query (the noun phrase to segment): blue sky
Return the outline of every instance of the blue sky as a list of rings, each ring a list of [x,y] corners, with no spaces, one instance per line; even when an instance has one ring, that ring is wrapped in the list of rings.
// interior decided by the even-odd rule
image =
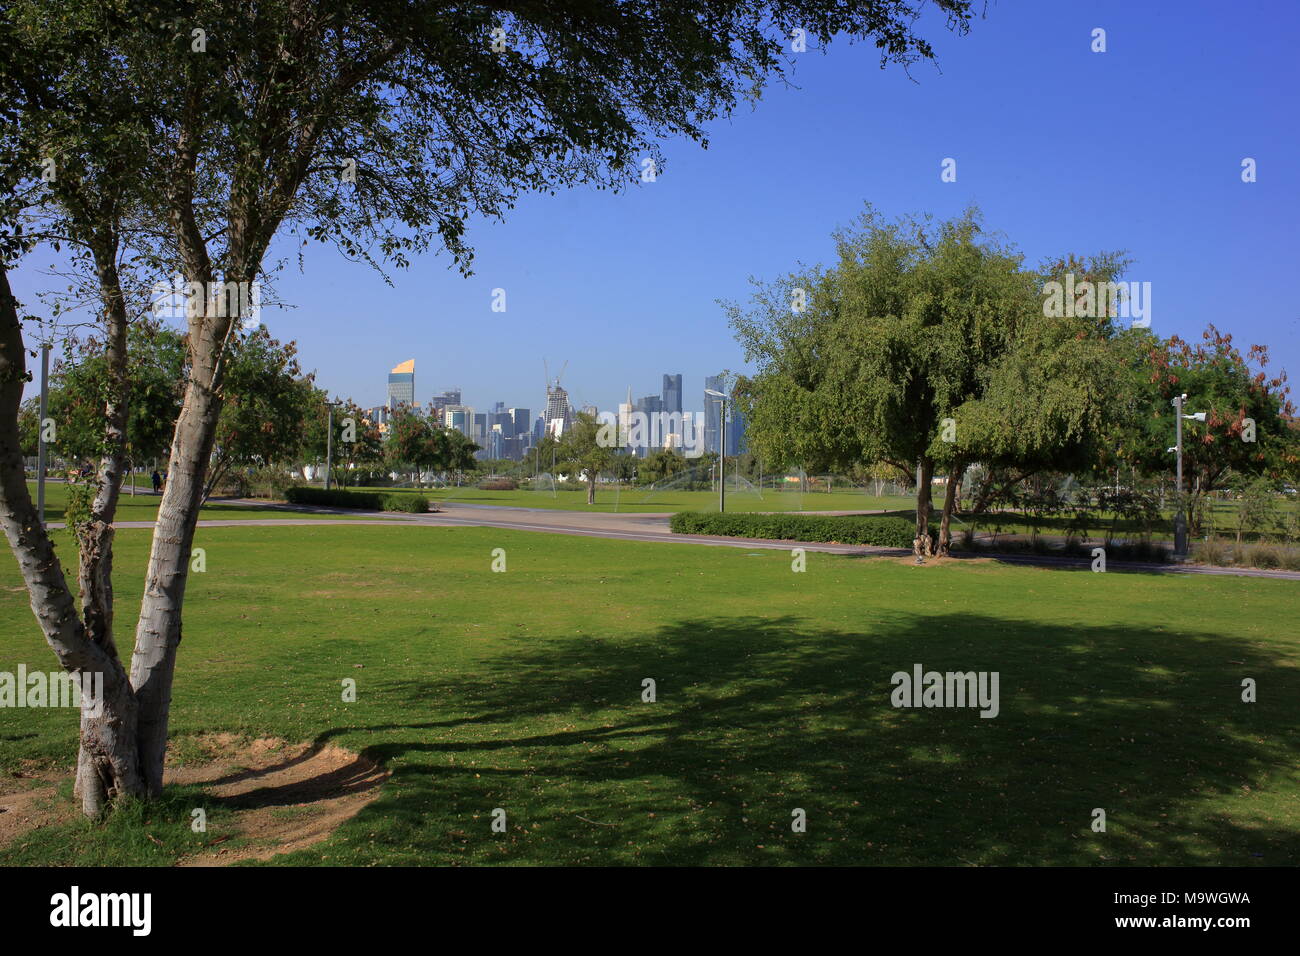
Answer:
[[[995,0],[967,37],[952,36],[934,19],[924,30],[938,49],[939,65],[880,71],[874,47],[844,43],[796,56],[795,88],[770,87],[760,103],[710,127],[710,149],[685,142],[666,143],[667,166],[655,181],[616,195],[587,189],[525,199],[504,222],[471,224],[476,274],[464,279],[443,256],[426,256],[387,285],[372,271],[317,246],[278,280],[278,295],[296,309],[263,311],[274,335],[298,341],[303,362],[331,392],[371,405],[384,401],[388,368],[414,357],[418,401],[455,384],[480,410],[497,401],[541,409],[544,357],[554,369],[568,361],[563,381],[575,402],[613,408],[631,385],[634,397],[659,392],[663,372],[683,373],[686,407],[700,409],[704,375],[743,367],[742,356],[716,300],[749,298],[749,276],[772,280],[797,264],[829,261],[832,231],[854,219],[868,200],[888,216],[924,212],[947,218],[978,202],[990,229],[1001,232],[1035,264],[1047,256],[1123,249],[1135,259],[1127,279],[1151,282],[1153,331],[1197,338],[1208,321],[1234,333],[1239,344],[1267,343],[1278,366],[1300,371],[1300,304],[1295,297],[1300,226],[1300,125],[1296,121],[1300,5],[1289,0],[1098,2]],[[1258,161],[1258,182],[1245,185],[1240,176],[1244,156]],[[16,275],[16,292],[34,305],[29,271]],[[940,182],[940,162],[957,159],[957,182]],[[1091,31],[1106,29],[1107,52],[1091,53]],[[491,312],[491,291],[506,289],[507,312]]]

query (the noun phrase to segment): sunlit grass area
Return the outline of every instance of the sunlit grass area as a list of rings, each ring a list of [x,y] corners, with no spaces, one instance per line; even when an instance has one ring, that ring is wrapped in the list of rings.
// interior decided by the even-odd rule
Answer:
[[[682,511],[717,511],[720,506],[718,492],[653,489],[609,484],[598,486],[595,506],[586,504],[586,491],[552,488],[491,491],[470,486],[423,489],[418,492],[437,502],[459,502],[474,504],[596,512],[617,512],[664,513]],[[800,492],[796,490],[744,489],[735,492],[729,488],[726,495],[726,510],[743,512],[782,511],[834,511],[879,510],[914,507],[914,499],[903,496],[873,496],[864,491]],[[365,489],[379,491],[400,491],[404,489]]]

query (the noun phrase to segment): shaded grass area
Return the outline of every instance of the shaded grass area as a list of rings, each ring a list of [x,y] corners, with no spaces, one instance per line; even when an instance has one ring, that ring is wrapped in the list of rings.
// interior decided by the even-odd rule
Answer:
[[[179,737],[218,730],[338,744],[384,762],[394,772],[379,798],[325,843],[275,860],[282,864],[947,864],[1278,865],[1300,863],[1300,630],[1294,581],[1051,571],[970,561],[916,567],[905,561],[808,554],[805,573],[792,573],[789,555],[464,528],[200,528],[209,571],[191,577],[172,722]],[[60,825],[0,854],[0,862],[159,862],[185,845],[187,829],[144,842],[126,833]],[[1002,714],[990,721],[973,709],[894,709],[890,676],[916,663],[928,669],[999,671]],[[73,764],[76,717],[66,710],[0,712],[0,769]],[[0,562],[0,669],[53,664],[31,620],[11,558]],[[137,604],[148,532],[120,532],[118,588],[122,609]],[[149,809],[151,825],[184,826],[192,801]],[[1258,682],[1259,703],[1241,702],[1241,680]],[[508,571],[492,573],[492,548],[506,549]],[[357,702],[341,702],[341,681],[357,680]],[[807,833],[790,831],[795,808],[807,811]],[[1107,810],[1107,833],[1089,829],[1097,807]],[[495,808],[506,810],[507,833],[490,830]],[[656,680],[657,701],[642,701],[644,679]]]

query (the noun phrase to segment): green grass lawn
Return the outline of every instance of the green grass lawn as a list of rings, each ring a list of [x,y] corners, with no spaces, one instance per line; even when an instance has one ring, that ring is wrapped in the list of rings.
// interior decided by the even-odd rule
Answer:
[[[587,505],[584,490],[544,490],[489,491],[468,486],[418,490],[433,501],[594,512],[662,513],[684,511],[718,511],[718,493],[705,491],[660,490],[598,486],[596,505]],[[792,491],[776,492],[764,489],[761,496],[753,491],[732,492],[729,488],[726,498],[726,510],[742,512],[879,510],[915,507],[915,498],[900,496],[875,496],[862,492],[840,491],[802,494]],[[363,490],[380,491],[417,491],[410,489],[373,488]]]
[[[132,497],[127,484],[121,495],[115,517],[115,522],[156,521],[160,497],[151,492],[146,481],[137,486],[137,494]],[[200,509],[200,520],[213,520],[303,517],[278,508],[249,506],[212,501]],[[68,486],[62,482],[46,482],[46,521],[63,522],[67,502]],[[37,483],[29,480],[28,485],[33,501],[37,498]],[[347,515],[313,514],[306,517],[320,518],[351,517]]]
[[[199,529],[209,570],[191,575],[171,725],[177,738],[218,730],[339,744],[380,760],[394,772],[379,797],[326,842],[275,861],[286,864],[951,864],[1276,865],[1300,863],[1300,585],[1290,581],[1048,570],[970,561],[916,568],[903,561],[809,554],[806,573],[792,573],[789,554],[448,527],[232,528]],[[85,822],[47,827],[0,854],[0,863],[165,863],[199,839],[187,826],[199,793],[191,788],[97,830]],[[996,720],[958,709],[894,709],[890,675],[918,663],[927,669],[999,671],[1002,710]],[[0,711],[0,773],[30,761],[72,769],[77,721],[67,710]],[[35,628],[12,558],[0,558],[0,670],[54,665]],[[129,528],[118,535],[119,643],[128,647],[150,534]],[[1239,700],[1244,677],[1258,681],[1258,704]],[[507,810],[509,832],[491,833],[491,813]],[[340,681],[357,679],[358,700],[342,703]],[[491,573],[492,549],[506,549],[508,571]],[[657,680],[658,702],[642,703],[642,679]],[[793,809],[807,811],[807,833],[791,832]],[[1108,813],[1107,833],[1089,829],[1097,806]],[[207,839],[221,832],[222,816],[214,814]]]

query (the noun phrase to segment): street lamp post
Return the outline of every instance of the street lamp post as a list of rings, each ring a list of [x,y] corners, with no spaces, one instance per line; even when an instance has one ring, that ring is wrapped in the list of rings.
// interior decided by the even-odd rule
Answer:
[[[726,406],[727,396],[723,393],[706,388],[705,393],[718,399],[720,407],[720,435],[719,458],[719,499],[720,513],[725,512],[725,458],[726,436]]]
[[[1174,552],[1176,557],[1185,557],[1188,553],[1188,531],[1184,508],[1183,488],[1182,431],[1183,418],[1204,422],[1206,418],[1206,412],[1199,412],[1188,415],[1183,412],[1187,396],[1184,392],[1172,400],[1176,415],[1176,444],[1172,450],[1176,455],[1176,504],[1177,510],[1174,522]]]

